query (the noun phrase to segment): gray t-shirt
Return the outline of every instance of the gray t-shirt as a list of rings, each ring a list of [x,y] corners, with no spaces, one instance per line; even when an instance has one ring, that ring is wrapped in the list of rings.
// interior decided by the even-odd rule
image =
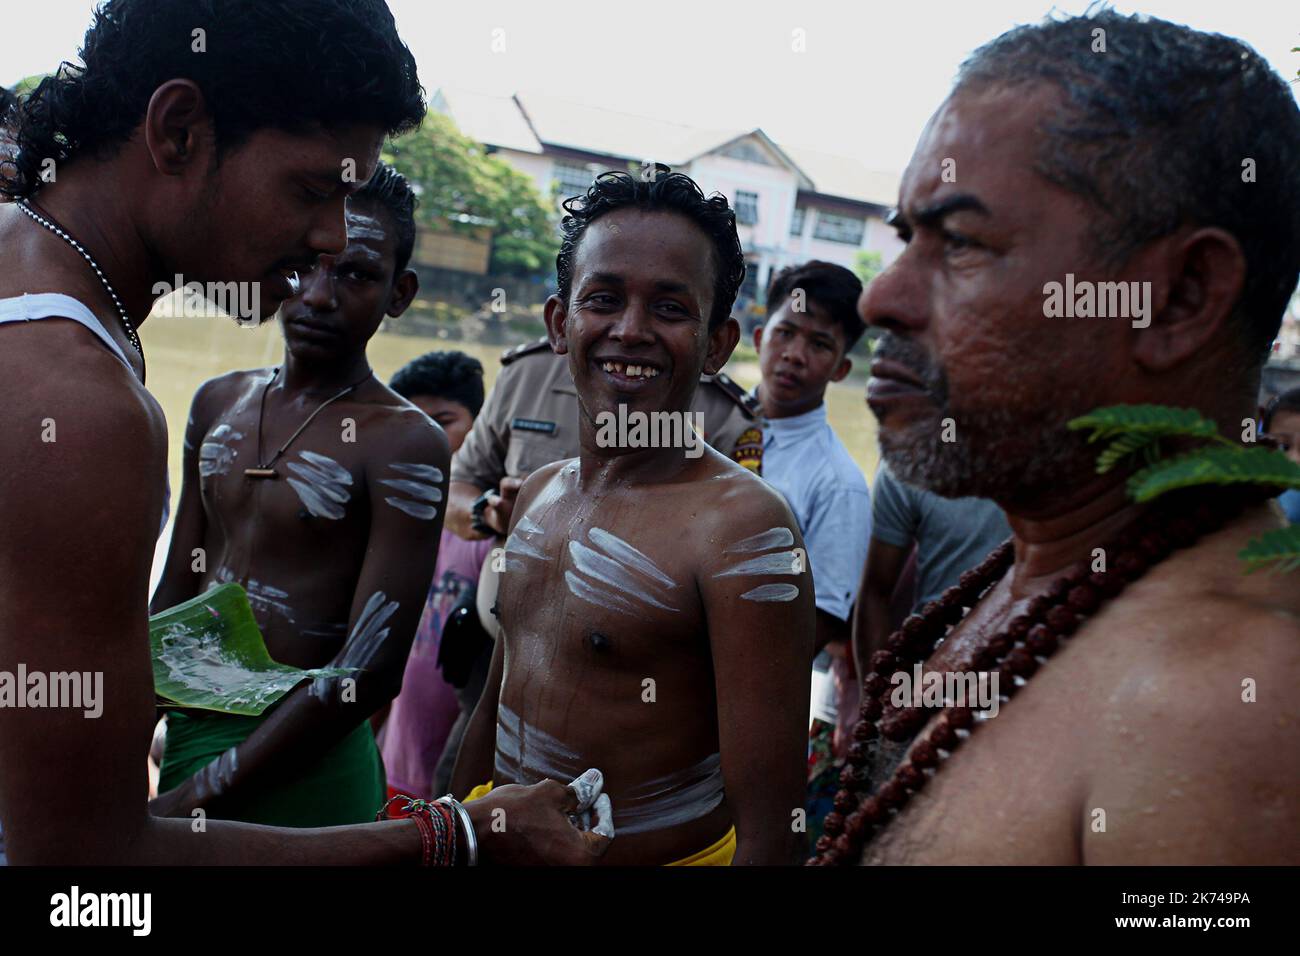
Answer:
[[[1003,512],[993,501],[972,497],[950,499],[901,482],[882,461],[877,473],[873,493],[872,537],[894,546],[909,549],[914,541],[917,546],[917,607],[931,600],[956,583],[963,572],[975,566],[1011,533]]]

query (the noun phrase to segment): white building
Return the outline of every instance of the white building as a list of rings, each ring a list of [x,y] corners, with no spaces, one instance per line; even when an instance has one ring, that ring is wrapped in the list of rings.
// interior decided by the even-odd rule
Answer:
[[[430,105],[451,117],[462,131],[535,180],[540,193],[564,198],[585,192],[596,174],[612,169],[637,171],[645,161],[662,163],[693,178],[706,194],[716,191],[726,196],[737,214],[739,236],[750,267],[737,311],[759,299],[775,270],[814,258],[853,267],[859,250],[879,252],[882,266],[891,263],[903,246],[882,218],[897,202],[898,176],[866,169],[851,159],[777,145],[760,129],[703,129],[542,96],[518,94],[508,98],[444,89],[435,93]]]

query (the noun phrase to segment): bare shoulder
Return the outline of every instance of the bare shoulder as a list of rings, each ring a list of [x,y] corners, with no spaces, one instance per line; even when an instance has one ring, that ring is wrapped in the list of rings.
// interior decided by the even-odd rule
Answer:
[[[1110,831],[1118,840],[1087,838],[1087,856],[1096,862],[1229,863],[1300,861],[1300,801],[1293,784],[1300,775],[1300,703],[1293,689],[1300,685],[1300,615],[1297,611],[1300,575],[1245,574],[1237,551],[1271,521],[1257,514],[1166,560],[1127,591],[1081,640],[1092,647],[1085,686],[1094,686],[1095,707],[1087,742],[1093,769],[1089,806],[1113,808]]]
[[[13,388],[6,402],[6,414],[0,417],[0,434],[5,434],[7,449],[26,449],[39,455],[28,464],[39,468],[41,462],[73,462],[80,456],[92,456],[118,449],[140,450],[160,444],[165,455],[166,422],[157,403],[111,353],[76,334],[70,343],[76,346],[59,354],[56,368],[47,360],[39,365],[26,362],[18,350],[0,353],[0,374]]]
[[[766,530],[779,525],[790,528],[797,537],[800,531],[784,498],[773,486],[751,471],[706,445],[700,464],[703,473],[691,483],[689,494],[699,498],[701,506],[696,515],[710,538],[735,536],[738,532]]]
[[[48,567],[64,568],[81,562],[69,561],[67,548],[83,556],[105,554],[118,547],[128,554],[133,544],[148,549],[150,528],[155,534],[161,514],[167,443],[166,421],[156,401],[124,370],[116,358],[102,350],[69,358],[56,374],[27,375],[0,359],[0,376],[11,370],[20,384],[0,421],[0,443],[23,467],[0,469],[0,524],[6,528],[5,566],[40,566],[39,555],[48,558]]]
[[[1262,507],[1187,550],[1175,553],[1133,586],[1115,603],[1117,627],[1107,628],[1102,640],[1125,642],[1131,635],[1130,647],[1139,659],[1158,672],[1171,689],[1171,700],[1195,699],[1202,713],[1224,707],[1219,719],[1229,723],[1242,715],[1239,707],[1243,682],[1272,683],[1278,688],[1300,686],[1300,573],[1247,572],[1239,553],[1249,540],[1279,525],[1277,515]]]
[[[204,432],[213,419],[235,402],[236,398],[252,387],[259,387],[268,383],[275,372],[272,368],[232,371],[206,380],[197,389],[191,403],[190,420],[192,425],[201,426]]]
[[[362,412],[352,424],[356,427],[358,444],[364,442],[384,461],[398,460],[436,466],[445,470],[450,460],[450,448],[445,432],[422,411],[382,383],[376,380],[357,401]]]
[[[567,469],[576,469],[579,459],[569,458],[549,463],[531,472],[525,480],[518,493],[513,514],[517,516],[523,514],[530,502],[553,481],[557,480]]]

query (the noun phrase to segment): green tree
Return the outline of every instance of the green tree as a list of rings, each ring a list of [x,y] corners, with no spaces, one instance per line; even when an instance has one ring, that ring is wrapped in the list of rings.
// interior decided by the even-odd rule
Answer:
[[[416,220],[430,226],[439,220],[454,231],[473,232],[484,225],[493,230],[493,245],[489,269],[496,274],[527,275],[544,271],[552,265],[559,245],[554,215],[530,179],[462,133],[448,116],[434,111],[429,113],[420,129],[387,143],[382,157],[409,178],[420,199]]]
[[[852,270],[865,286],[877,275],[883,270],[882,254],[878,251],[859,250],[855,256],[855,260]]]

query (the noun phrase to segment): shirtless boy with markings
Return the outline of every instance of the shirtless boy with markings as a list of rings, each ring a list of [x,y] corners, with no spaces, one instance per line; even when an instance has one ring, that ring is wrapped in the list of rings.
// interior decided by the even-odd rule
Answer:
[[[566,204],[565,239],[558,259],[559,291],[545,306],[552,348],[568,357],[580,401],[581,457],[539,468],[521,488],[506,546],[497,605],[502,630],[484,694],[463,742],[452,789],[459,796],[477,785],[528,781],[600,765],[613,806],[616,839],[604,860],[614,864],[793,863],[798,851],[809,691],[807,675],[814,639],[813,589],[796,523],[781,497],[758,478],[710,448],[691,458],[680,448],[604,447],[596,440],[601,413],[687,412],[701,374],[721,369],[738,340],[738,323],[728,315],[744,271],[732,213],[721,196],[706,200],[692,180],[674,173],[647,183],[613,172],[600,177],[585,196]]]

